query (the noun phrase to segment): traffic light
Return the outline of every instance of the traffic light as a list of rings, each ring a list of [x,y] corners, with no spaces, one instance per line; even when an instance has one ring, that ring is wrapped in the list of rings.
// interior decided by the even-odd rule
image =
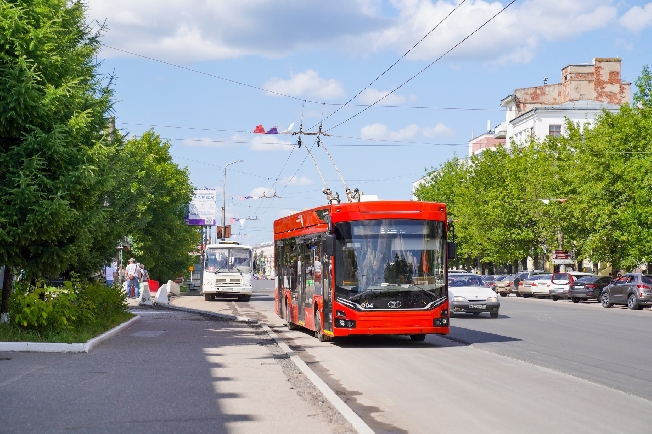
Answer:
[[[217,226],[217,237],[218,239],[225,238],[230,238],[231,236],[231,226],[229,225],[228,224],[225,228],[225,236],[222,235],[222,226]]]

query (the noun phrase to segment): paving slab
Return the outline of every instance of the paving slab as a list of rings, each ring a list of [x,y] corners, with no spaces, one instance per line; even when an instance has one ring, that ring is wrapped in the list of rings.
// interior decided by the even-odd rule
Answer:
[[[299,387],[285,355],[262,329],[256,326],[233,321],[225,321],[186,312],[140,308],[136,311],[142,319],[131,327],[98,346],[91,353],[69,354],[1,352],[0,357],[0,432],[55,432],[68,431],[121,433],[130,432],[159,432],[278,433],[309,431],[313,433],[347,433],[355,431],[345,421],[320,407],[318,395],[307,393]]]

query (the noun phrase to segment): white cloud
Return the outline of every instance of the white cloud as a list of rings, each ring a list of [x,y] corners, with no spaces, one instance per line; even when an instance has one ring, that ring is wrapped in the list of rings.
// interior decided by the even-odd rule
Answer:
[[[292,185],[301,186],[310,185],[314,183],[311,179],[304,176],[292,176],[292,177],[281,180],[281,182],[286,184],[287,185]]]
[[[262,85],[262,87],[271,91],[293,96],[308,96],[323,99],[330,99],[342,97],[344,95],[344,91],[342,83],[334,79],[327,79],[320,77],[316,71],[310,69],[303,72],[295,74],[291,73],[291,77],[288,81],[276,77],[272,78]]]
[[[391,7],[379,0],[368,0],[307,2],[303,0],[287,0],[280,2],[268,0],[214,1],[196,0],[87,0],[90,18],[107,23],[109,30],[103,40],[108,45],[167,60],[199,60],[233,58],[254,55],[269,57],[282,57],[301,50],[305,52],[326,48],[363,56],[373,52],[390,51],[401,54],[419,40],[457,4],[460,0],[390,0]],[[617,0],[524,0],[513,5],[452,52],[447,58],[505,62],[510,61],[528,62],[536,53],[536,49],[546,41],[564,40],[586,32],[607,27],[617,21]],[[434,60],[503,8],[507,1],[476,0],[466,2],[410,54],[411,59]],[[650,25],[651,6],[649,2],[645,7],[635,6],[620,18],[619,23],[633,32]],[[126,54],[107,49],[103,54],[107,56],[122,56]]]
[[[387,125],[377,123],[365,126],[361,130],[361,136],[363,139],[378,140],[404,141],[413,139],[419,135],[430,138],[441,136],[450,136],[454,135],[454,131],[450,128],[440,122],[434,127],[430,127],[422,128],[415,124],[411,124],[402,129],[395,131],[390,130]]]
[[[638,33],[647,27],[652,27],[652,2],[642,7],[638,6],[634,6],[624,14],[619,20],[620,24],[630,30]]]
[[[283,56],[300,49],[331,46],[343,40],[381,29],[391,20],[380,15],[380,3],[376,0],[366,0],[327,2],[307,2],[303,0],[285,0],[281,3],[271,0],[208,1],[204,0],[87,0],[89,18],[101,22],[106,22],[110,30],[103,40],[109,45],[152,56],[168,59],[199,60],[232,58],[250,55],[262,55],[268,57]],[[118,52],[107,50],[107,55],[125,55]]]
[[[232,142],[224,140],[211,138],[207,137],[197,138],[184,139],[182,142],[183,146],[192,147],[199,147],[222,148],[236,146],[238,145]]]
[[[435,127],[429,128],[422,128],[422,132],[425,137],[432,138],[440,136],[454,136],[455,133],[454,130],[440,122]]]
[[[359,95],[358,100],[363,104],[372,104],[384,97],[377,105],[397,105],[402,104],[408,100],[404,95],[393,94],[385,96],[389,94],[389,90],[385,91],[371,88],[368,88]]]
[[[264,135],[255,135],[250,141],[250,149],[256,151],[287,151],[291,150],[294,146],[292,142],[285,140],[278,139],[275,135]]]
[[[415,124],[409,125],[403,129],[396,131],[390,131],[386,125],[378,123],[365,126],[361,129],[361,136],[363,139],[386,140],[397,140],[397,141],[410,139],[417,135],[419,131],[419,127]]]
[[[273,196],[276,192],[274,188],[270,187],[257,187],[252,190],[249,194],[249,196],[258,197],[260,197],[264,195],[268,197],[269,197]]]
[[[448,55],[448,58],[466,58],[496,61],[529,61],[542,41],[563,39],[606,26],[617,16],[613,0],[531,0],[522,3],[517,2]],[[392,48],[399,52],[408,49],[452,10],[457,2],[425,0],[390,0],[399,12],[399,19],[395,25],[385,29],[368,40],[376,51]],[[508,1],[478,1],[464,3],[409,55],[412,59],[433,60],[440,56],[498,12],[506,5]]]

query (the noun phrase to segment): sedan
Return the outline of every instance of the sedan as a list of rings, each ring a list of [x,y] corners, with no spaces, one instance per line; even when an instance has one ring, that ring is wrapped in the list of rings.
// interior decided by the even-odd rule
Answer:
[[[643,307],[652,305],[652,276],[646,275],[639,273],[627,273],[603,289],[601,296],[601,302],[603,307],[608,308],[615,304],[626,305],[629,309],[634,310],[642,309]]]
[[[560,272],[552,274],[551,282],[549,288],[549,292],[552,300],[556,301],[562,298],[566,299],[570,298],[570,286],[575,280],[581,277],[590,275],[590,273],[574,272]]]
[[[574,303],[578,303],[581,300],[595,299],[599,301],[603,289],[611,283],[611,276],[601,276],[591,275],[581,277],[570,285],[570,295],[571,299]]]
[[[449,275],[449,303],[451,315],[458,313],[470,313],[476,315],[483,313],[489,313],[491,318],[497,318],[500,306],[497,295],[492,289],[477,276],[466,278],[468,276],[455,276],[453,277]]]
[[[552,274],[541,274],[539,275],[535,275],[520,281],[518,290],[521,295],[525,298],[532,296],[537,297],[547,297],[550,295],[548,287],[549,287]]]

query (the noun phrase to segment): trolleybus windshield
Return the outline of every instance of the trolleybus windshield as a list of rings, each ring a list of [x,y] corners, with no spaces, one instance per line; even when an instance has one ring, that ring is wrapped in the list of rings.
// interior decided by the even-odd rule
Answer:
[[[363,307],[385,308],[385,299],[404,299],[403,307],[422,308],[430,306],[432,301],[446,297],[445,284],[445,235],[444,222],[417,220],[391,219],[344,222],[335,224],[337,243],[335,259],[335,276],[337,296],[359,304]]]
[[[208,248],[206,252],[206,271],[215,273],[224,272],[230,272],[251,273],[251,250],[246,248],[228,247],[221,247],[219,248]]]

